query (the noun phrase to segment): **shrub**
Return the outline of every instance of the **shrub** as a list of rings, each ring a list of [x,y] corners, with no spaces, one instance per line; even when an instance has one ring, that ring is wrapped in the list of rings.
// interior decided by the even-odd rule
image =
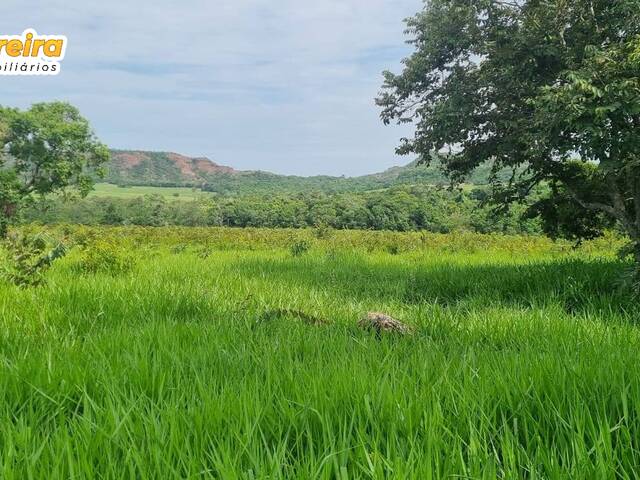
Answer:
[[[299,240],[295,242],[290,246],[290,251],[291,255],[295,257],[299,257],[303,255],[309,251],[311,247],[310,243],[305,240]]]
[[[333,235],[333,229],[329,225],[322,223],[324,224],[319,224],[314,228],[313,233],[316,238],[322,240],[330,239]]]
[[[65,234],[71,236],[74,245],[77,245],[81,247],[86,247],[97,240],[96,239],[105,233],[96,229],[92,229],[88,227],[82,226],[77,227],[75,230],[71,230],[67,225],[64,229]]]
[[[87,274],[102,273],[113,275],[123,274],[129,272],[135,267],[136,261],[136,257],[124,247],[110,240],[98,240],[86,245],[78,262],[75,266],[76,271]]]
[[[187,245],[185,244],[180,244],[173,246],[171,249],[171,253],[174,254],[180,254],[186,251],[187,249]]]
[[[386,252],[392,255],[397,255],[399,254],[401,250],[399,245],[394,243],[395,244],[390,244],[385,247]]]
[[[33,234],[23,233],[14,233],[7,236],[3,244],[6,255],[2,268],[2,276],[11,283],[23,288],[42,285],[45,281],[44,274],[56,259],[63,257],[68,250],[62,242],[57,242],[44,233]]]

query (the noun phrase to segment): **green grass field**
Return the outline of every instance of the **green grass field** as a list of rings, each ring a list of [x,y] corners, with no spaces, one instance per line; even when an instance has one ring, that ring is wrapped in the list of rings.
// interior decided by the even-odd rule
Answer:
[[[89,196],[94,197],[107,197],[129,199],[147,195],[159,195],[167,199],[178,200],[193,200],[205,197],[209,197],[212,195],[201,191],[201,190],[183,187],[163,187],[141,186],[132,186],[120,187],[114,184],[100,183],[95,185],[94,189]]]
[[[636,325],[640,308],[618,282],[626,265],[612,254],[614,240],[588,244],[578,250],[540,238],[469,235],[430,235],[369,232],[334,232],[320,238],[311,231],[204,229],[58,229],[106,247],[96,274],[86,267],[90,259],[78,248],[53,266],[45,286],[25,290],[0,282],[0,478],[95,478],[346,479],[362,478],[427,479],[588,479],[639,478],[640,467],[640,331]],[[368,311],[384,311],[417,328],[413,336],[376,336],[360,330],[355,323]],[[136,260],[130,272],[109,271],[110,254]],[[294,310],[329,321],[329,325],[313,326],[282,310]],[[290,246],[304,241],[310,250],[293,256]]]

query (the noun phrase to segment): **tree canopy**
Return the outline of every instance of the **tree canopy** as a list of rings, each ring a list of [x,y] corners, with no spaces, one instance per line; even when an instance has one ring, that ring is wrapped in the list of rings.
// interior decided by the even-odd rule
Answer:
[[[98,141],[87,120],[83,118],[75,107],[63,102],[35,104],[26,111],[0,107],[0,236],[4,235],[9,222],[15,217],[20,207],[27,201],[35,196],[62,192],[73,189],[85,196],[93,186],[93,178],[101,173],[101,167],[109,158],[108,148]]]
[[[406,22],[414,51],[405,61],[401,74],[384,73],[384,84],[378,100],[383,121],[415,124],[415,136],[402,139],[398,152],[402,154],[415,153],[428,162],[433,152],[443,153],[444,166],[454,180],[462,178],[479,165],[491,159],[494,169],[513,168],[514,174],[508,182],[496,182],[496,196],[505,203],[523,197],[541,183],[550,186],[551,196],[533,207],[531,212],[543,215],[548,232],[578,238],[597,235],[614,220],[623,227],[635,243],[636,257],[640,262],[640,11],[637,0],[475,0],[428,0],[423,10]]]

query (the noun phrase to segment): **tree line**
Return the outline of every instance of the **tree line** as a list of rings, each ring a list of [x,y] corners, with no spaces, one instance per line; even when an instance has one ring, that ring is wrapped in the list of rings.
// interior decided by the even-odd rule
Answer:
[[[488,193],[483,188],[451,191],[422,185],[424,186],[401,186],[379,191],[352,193],[328,194],[319,192],[272,195],[249,195],[233,197],[218,196],[193,200],[179,200],[156,195],[141,196],[131,199],[104,197],[91,197],[72,202],[66,201],[62,198],[46,199],[25,209],[22,216],[23,222],[60,223],[78,223],[90,225],[193,226],[263,227],[274,228],[302,228],[324,226],[336,229],[449,232],[455,231],[494,232],[535,234],[541,232],[539,220],[523,218],[524,205],[515,206],[509,212],[497,216],[492,208],[481,203]]]

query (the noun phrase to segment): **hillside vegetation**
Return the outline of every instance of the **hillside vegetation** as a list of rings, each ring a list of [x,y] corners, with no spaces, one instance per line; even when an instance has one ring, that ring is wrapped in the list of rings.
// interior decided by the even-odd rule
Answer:
[[[202,184],[209,175],[234,172],[232,168],[218,165],[206,158],[193,158],[170,152],[131,151],[125,150],[112,150],[105,180],[110,183],[125,185],[181,186]]]
[[[419,184],[436,185],[446,185],[450,182],[442,170],[440,162],[435,157],[430,165],[420,165],[415,161],[400,167],[394,167],[380,173],[355,177],[312,176],[308,177],[282,175],[261,171],[239,171],[229,167],[221,166],[205,158],[190,158],[175,153],[113,150],[104,181],[123,186],[194,187],[225,195],[238,195],[260,193],[293,193],[315,191],[327,193],[355,192],[387,188],[394,186]],[[485,186],[489,181],[490,165],[486,164],[476,169],[467,179],[468,183]],[[501,176],[507,176],[506,170]]]

